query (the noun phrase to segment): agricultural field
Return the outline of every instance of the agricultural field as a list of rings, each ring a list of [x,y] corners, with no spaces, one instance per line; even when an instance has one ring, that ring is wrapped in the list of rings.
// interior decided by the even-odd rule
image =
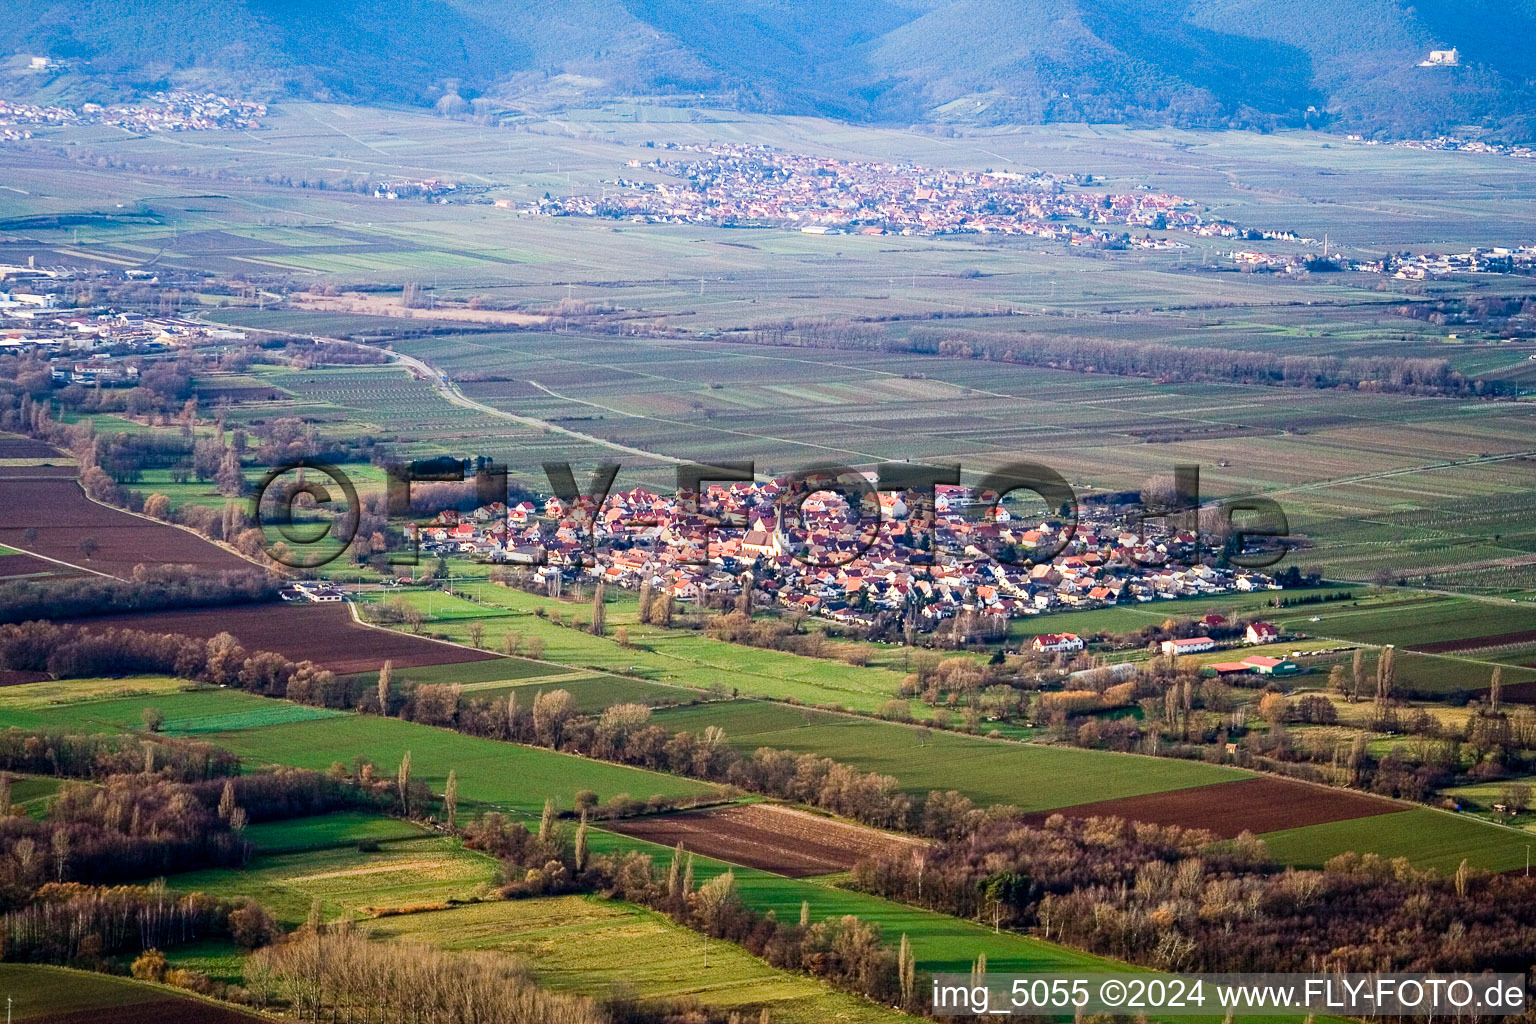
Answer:
[[[117,699],[108,698],[14,713],[0,708],[0,726],[67,727],[120,730],[138,727],[145,707],[160,708],[170,726],[182,720],[204,725],[195,737],[240,754],[253,764],[282,764],[327,771],[337,760],[347,764],[359,753],[390,772],[408,750],[413,756],[413,775],[440,793],[451,769],[459,774],[461,800],[465,806],[480,805],[536,816],[549,796],[568,809],[576,792],[591,788],[605,799],[624,792],[642,801],[653,794],[677,799],[714,793],[714,786],[686,779],[546,750],[489,740],[394,719],[348,713],[308,714],[317,709],[221,688],[204,688],[184,693],[164,693]],[[20,701],[31,684],[7,688]],[[223,724],[224,732],[208,727]]]
[[[106,218],[68,238],[69,252],[132,264],[153,254],[167,266],[278,272],[322,284],[435,282],[444,298],[509,300],[519,308],[501,325],[464,321],[462,331],[400,341],[399,349],[457,377],[494,375],[505,380],[461,380],[472,404],[458,405],[397,369],[369,367],[256,376],[296,396],[286,408],[336,428],[409,437],[415,450],[497,455],[532,480],[547,456],[582,462],[621,453],[629,480],[667,483],[666,455],[700,459],[753,456],[765,472],[821,458],[957,457],[976,472],[1022,452],[1045,460],[1085,491],[1131,486],[1179,461],[1201,463],[1209,493],[1270,493],[1313,544],[1304,556],[1339,577],[1367,580],[1384,571],[1483,594],[1530,588],[1529,413],[1523,404],[1114,378],[917,355],[866,360],[856,354],[734,345],[730,332],[807,316],[949,316],[959,328],[1329,355],[1405,354],[1446,358],[1466,372],[1501,379],[1524,371],[1529,344],[1451,331],[1398,312],[1405,301],[1465,295],[1467,282],[1397,282],[1353,274],[1296,276],[1222,272],[1234,242],[1189,238],[1192,249],[1085,259],[1056,242],[983,238],[809,237],[781,230],[626,224],[532,217],[472,204],[426,208],[338,191],[282,190],[276,214],[270,188],[233,179],[221,197],[157,196],[153,218]],[[1109,188],[1151,187],[1198,194],[1214,214],[1332,236],[1345,250],[1369,256],[1425,238],[1519,241],[1522,221],[1490,196],[1529,190],[1528,168],[1489,158],[1476,167],[1498,187],[1442,205],[1425,197],[1476,157],[1335,146],[1314,137],[1092,129],[984,134],[983,149],[875,129],[713,112],[638,123],[632,112],[597,107],[579,122],[599,143],[550,124],[551,135],[497,132],[409,114],[297,104],[275,113],[263,139],[286,140],[278,153],[215,137],[176,157],[243,176],[288,160],[334,168],[338,153],[379,172],[453,175],[472,166],[494,195],[520,204],[554,189],[597,188],[647,141],[766,137],[797,151],[991,166],[1000,154],[1036,167],[1091,172]],[[383,333],[393,325],[442,330],[447,312],[378,307],[368,310],[213,310],[232,322],[314,334]],[[37,154],[18,157],[14,179],[32,196],[8,196],[0,207],[49,208],[61,174],[81,201],[127,201],[115,176]],[[565,299],[635,313],[693,336],[619,338],[524,329]],[[152,165],[172,140],[109,138]],[[58,130],[87,151],[110,137],[84,127]],[[1288,161],[1301,161],[1318,176],[1291,180]],[[579,259],[579,281],[563,269]]]
[[[602,996],[618,983],[643,1000],[695,1000],[701,1005],[755,1016],[760,1008],[768,1008],[775,1024],[885,1024],[911,1018],[831,989],[811,979],[773,969],[732,943],[707,938],[673,923],[662,915],[630,904],[593,897],[567,896],[481,904],[382,919],[364,926],[375,937],[416,942],[454,950],[487,950],[507,953],[530,965],[538,982],[555,990]]]
[[[293,852],[260,853],[240,870],[214,869],[179,873],[166,878],[171,888],[226,898],[252,897],[266,907],[289,929],[306,921],[314,901],[320,900],[323,916],[329,921],[349,912],[363,916],[404,908],[430,906],[489,894],[501,866],[492,858],[463,848],[457,840],[441,836],[421,836],[380,843],[335,847],[303,848]],[[298,825],[289,830],[296,836]]]
[[[359,843],[380,843],[419,839],[425,834],[423,829],[408,821],[360,811],[339,811],[333,813],[303,818],[259,822],[246,827],[245,838],[254,844],[263,856],[332,848],[349,847],[356,848]]]
[[[805,877],[849,871],[860,859],[893,849],[921,849],[922,843],[904,837],[773,804],[755,803],[692,812],[647,817],[613,823],[611,830],[667,846],[681,844],[688,849],[737,864],[759,868],[790,877]]]
[[[1038,824],[1058,812],[1074,818],[1115,817],[1179,827],[1204,829],[1230,839],[1246,832],[1259,834],[1329,822],[1357,819],[1402,811],[1407,805],[1357,792],[1266,776],[1160,793],[1076,805],[1049,812],[1037,812],[1029,817]]]
[[[996,741],[936,729],[925,735],[912,726],[758,702],[736,701],[659,712],[654,720],[668,730],[687,730],[697,734],[712,724],[724,730],[727,742],[748,753],[761,746],[831,757],[859,769],[891,775],[910,793],[955,789],[969,796],[979,805],[1010,804],[1028,811],[1055,809],[1088,802],[1138,796],[1249,778],[1249,773],[1234,768],[1187,761]]]
[[[160,1024],[168,1019],[191,1024],[255,1024],[268,1018],[188,994],[182,990],[91,972],[48,966],[8,963],[0,965],[0,997],[12,1000],[12,1019],[19,1024],[90,1024],[110,1019],[115,1024]]]
[[[76,578],[84,575],[83,571],[56,561],[6,548],[0,551],[0,582],[46,581]]]
[[[0,471],[0,541],[13,548],[65,562],[85,572],[104,575],[127,576],[137,564],[190,564],[207,571],[250,569],[251,563],[184,530],[89,501],[77,482],[73,466],[23,474],[21,470]],[[88,554],[80,547],[83,538],[91,538],[97,547]],[[36,530],[35,540],[24,539],[30,530]]]
[[[841,706],[871,712],[895,696],[903,675],[891,669],[870,666],[860,667],[788,653],[729,644],[689,631],[638,626],[623,613],[609,617],[610,636],[598,637],[583,629],[557,625],[533,610],[554,607],[570,618],[591,614],[579,605],[559,605],[508,588],[480,583],[471,591],[480,602],[436,593],[408,592],[401,598],[429,615],[430,629],[467,642],[469,623],[477,620],[483,628],[486,647],[499,648],[506,634],[542,641],[544,660],[605,672],[613,672],[697,690],[734,689],[751,695]],[[630,646],[622,646],[611,634],[621,624],[630,633]]]
[[[1474,650],[1484,637],[1498,637],[1536,628],[1536,607],[1510,602],[1399,591],[1355,607],[1347,603],[1315,605],[1289,609],[1289,625],[1313,634],[1373,644],[1391,643],[1400,647],[1430,653],[1451,653],[1463,646]]]
[[[530,706],[539,693],[562,688],[572,695],[578,712],[595,714],[617,703],[636,703],[654,707],[666,707],[694,703],[704,698],[705,694],[672,685],[666,685],[617,676],[578,671],[542,677],[537,681],[514,684],[485,682],[463,686],[465,696],[477,699],[506,699],[514,694],[521,706]]]
[[[40,709],[104,699],[177,693],[197,688],[198,684],[169,676],[135,676],[130,679],[112,678],[87,678],[31,681],[23,686],[0,687],[0,712]]]
[[[1320,867],[1331,857],[1351,851],[1375,853],[1387,858],[1404,857],[1417,866],[1449,873],[1455,871],[1464,858],[1472,867],[1495,872],[1511,871],[1526,866],[1530,833],[1494,824],[1477,818],[1428,808],[1417,808],[1396,813],[1318,824],[1271,833],[1262,837],[1275,859],[1303,867]]]
[[[1355,792],[1254,775],[1235,768],[1168,759],[1140,758],[1130,767],[1132,755],[995,741],[939,731],[920,740],[911,727],[752,702],[736,702],[659,712],[656,720],[667,728],[698,732],[710,724],[723,728],[730,743],[745,751],[764,746],[829,756],[863,770],[892,775],[908,792],[955,789],[983,806],[998,802],[1021,807],[1039,821],[1056,812],[1080,817],[1101,814],[1207,829],[1228,837],[1246,829],[1262,836],[1279,862],[1318,866],[1325,857],[1316,850],[1375,852],[1387,856],[1405,856],[1420,866],[1445,869],[1451,851],[1463,851],[1474,866],[1499,871],[1523,850],[1517,833],[1465,816],[1454,816]],[[1423,812],[1436,841],[1420,846],[1399,837],[1397,821]]]
[[[959,459],[972,475],[1026,454],[1054,466],[1082,493],[1133,488],[1177,462],[1200,464],[1206,494],[1265,494],[1282,502],[1294,533],[1310,540],[1305,558],[1339,578],[1368,581],[1383,573],[1491,594],[1536,587],[1521,559],[1529,552],[1531,462],[1523,442],[1529,428],[1525,407],[1497,402],[1452,406],[1438,399],[1190,383],[1177,385],[925,356],[885,356],[876,367],[856,353],[735,344],[719,339],[623,339],[490,331],[400,340],[394,347],[455,377],[494,374],[502,380],[461,380],[456,401],[393,367],[347,368],[268,377],[296,396],[288,411],[323,422],[422,439],[411,451],[495,456],[525,483],[543,484],[539,462],[552,458],[578,463],[616,456],[625,465],[617,486],[671,484],[667,456],[710,461],[752,457],[761,473],[777,473],[830,457],[857,466],[901,458]],[[1179,341],[1188,322],[1175,320],[1164,337],[1132,336],[1125,340]]]
[[[702,855],[694,855],[695,879],[700,884],[728,870],[734,874],[742,901],[761,912],[773,911],[781,920],[798,920],[803,902],[809,904],[810,919],[818,921],[850,914],[878,924],[889,941],[905,933],[910,939],[921,970],[967,972],[979,953],[986,955],[992,971],[1031,971],[1107,968],[1108,960],[1016,933],[996,933],[981,924],[923,910],[844,889],[817,879],[794,879],[758,869],[734,865]],[[593,852],[634,850],[651,855],[654,865],[664,871],[674,852],[672,848],[611,832],[593,830],[589,841]]]
[[[324,771],[338,760],[348,763],[359,753],[390,771],[409,750],[413,759],[413,775],[441,793],[449,770],[457,771],[462,805],[480,805],[535,817],[551,796],[564,808],[571,808],[575,793],[589,788],[605,799],[624,792],[641,801],[655,794],[675,798],[705,795],[715,791],[709,784],[535,748],[487,740],[392,719],[369,716],[346,716],[249,729],[207,738],[258,763],[284,764]]]
[[[210,638],[225,631],[234,635],[249,652],[272,650],[295,660],[310,660],[341,675],[377,671],[387,659],[400,668],[495,660],[497,655],[391,630],[372,629],[354,622],[345,603],[270,604],[184,609],[99,616],[80,622],[89,629],[126,628]]]
[[[22,808],[23,812],[35,818],[43,817],[63,784],[60,779],[31,775],[12,776],[11,789],[11,806]]]

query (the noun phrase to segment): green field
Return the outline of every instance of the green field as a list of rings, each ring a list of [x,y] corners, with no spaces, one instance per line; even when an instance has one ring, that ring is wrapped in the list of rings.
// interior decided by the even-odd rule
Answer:
[[[1493,805],[1504,800],[1504,787],[1513,784],[1536,785],[1536,775],[1525,775],[1502,780],[1479,782],[1449,788],[1443,791],[1443,795],[1457,799],[1466,810],[1483,814],[1497,820],[1517,825],[1527,831],[1536,831],[1529,811],[1524,812],[1512,822],[1504,813],[1492,811]]]
[[[978,805],[1011,804],[1032,811],[1211,784],[1250,776],[1238,769],[1185,761],[1062,747],[1032,746],[935,730],[924,739],[914,727],[757,702],[740,701],[660,712],[655,721],[671,731],[686,729],[696,734],[712,724],[724,728],[728,742],[745,752],[764,746],[831,757],[863,770],[895,776],[905,790],[917,793],[953,789],[970,796]]]
[[[1375,644],[1391,643],[1401,647],[1441,641],[1461,640],[1536,629],[1536,607],[1509,601],[1495,601],[1398,591],[1358,607],[1318,605],[1287,609],[1280,614],[1290,626],[1315,634]],[[1315,615],[1320,621],[1309,621]]]
[[[451,899],[466,899],[490,893],[501,866],[496,860],[462,847],[458,840],[440,836],[424,836],[383,842],[376,850],[363,851],[355,844],[347,847],[310,849],[287,853],[259,854],[241,870],[213,869],[169,875],[168,884],[177,891],[206,893],[223,898],[255,897],[287,927],[303,924],[315,900],[320,900],[325,918],[333,919],[349,911],[366,916],[381,910],[439,904]]]
[[[285,702],[273,705],[268,701],[268,705],[218,714],[167,718],[161,730],[169,735],[192,736],[207,733],[215,733],[334,717],[345,714],[341,711]]]
[[[0,997],[12,1000],[12,1019],[18,1023],[54,1015],[81,1014],[80,1020],[88,1019],[83,1014],[94,1012],[104,1015],[95,1019],[107,1021],[113,1008],[130,1008],[150,1003],[179,1002],[179,1007],[163,1007],[167,1011],[190,1020],[196,1020],[196,1010],[204,1001],[181,990],[93,972],[47,966],[0,963]],[[218,1004],[226,1014],[235,1015],[241,1012],[227,1004]],[[267,1018],[252,1014],[248,1017],[253,1023]]]
[[[674,683],[662,683],[597,671],[589,668],[518,657],[504,657],[484,661],[405,668],[395,670],[396,687],[404,688],[421,684],[449,684],[461,686],[465,699],[505,698],[514,692],[525,706],[541,691],[564,689],[571,693],[581,711],[595,713],[615,703],[630,702],[656,706],[690,703],[705,697],[703,692]],[[366,673],[350,677],[356,683],[368,688],[377,680],[376,674]],[[436,595],[435,600],[451,602],[458,608],[466,603],[455,598]]]
[[[1427,808],[1416,808],[1402,812],[1310,826],[1269,833],[1263,837],[1272,855],[1282,862],[1305,867],[1320,867],[1327,859],[1348,851],[1370,851],[1387,858],[1404,857],[1416,865],[1445,872],[1454,872],[1464,858],[1474,867],[1499,873],[1526,866],[1529,836],[1521,831],[1494,825],[1473,817]]]
[[[63,784],[61,779],[31,775],[13,775],[11,786],[11,802],[13,806],[19,806],[29,815],[39,818],[43,817]]]
[[[879,1024],[912,1018],[829,988],[807,977],[776,970],[734,944],[708,938],[673,923],[660,914],[629,904],[592,897],[570,896],[473,905],[385,919],[365,925],[372,936],[429,944],[452,950],[488,950],[511,953],[534,969],[536,979],[546,987],[601,997],[622,985],[643,999],[683,999],[727,1011],[741,1011],[754,1021],[759,1008],[768,1007],[776,1024]]]
[[[1292,598],[1331,593],[1345,588],[1323,586],[1312,588],[1296,588],[1278,592],[1267,591],[1227,594],[1211,597],[1194,597],[1138,603],[1134,602],[1094,610],[1056,612],[1017,619],[1010,625],[1010,641],[1025,640],[1042,633],[1071,632],[1086,636],[1098,632],[1129,633],[1170,619],[1194,619],[1215,611],[1229,617],[1257,612],[1267,618],[1282,617],[1302,611],[1309,606],[1292,609],[1274,609],[1271,604],[1279,597]],[[1350,587],[1349,592],[1360,592],[1366,588]]]
[[[563,671],[561,667],[530,659],[510,657],[478,661],[423,666],[397,667],[392,670],[397,684],[468,684],[490,682],[517,682]],[[352,681],[367,685],[376,682],[377,673],[363,673],[347,677]]]
[[[425,781],[440,793],[450,770],[457,772],[462,803],[483,804],[536,815],[550,796],[569,809],[577,792],[589,788],[605,799],[625,792],[642,801],[654,794],[676,798],[708,794],[715,790],[709,784],[546,750],[473,737],[390,718],[348,715],[252,729],[218,735],[214,741],[254,762],[284,764],[324,771],[337,761],[349,764],[353,756],[360,753],[390,773],[406,752],[412,753],[414,777]]]
[[[507,632],[543,641],[545,660],[607,672],[616,672],[703,690],[718,687],[751,695],[843,706],[871,712],[894,696],[903,678],[900,672],[880,667],[853,667],[839,662],[725,643],[691,631],[662,629],[627,623],[625,614],[609,618],[610,633],[621,624],[630,632],[631,647],[621,646],[612,636],[598,637],[585,630],[558,625],[533,613],[536,608],[555,606],[567,617],[586,618],[590,611],[578,605],[560,605],[513,590],[480,583],[474,591],[485,604],[447,595],[408,592],[403,599],[433,617],[429,629],[466,642],[470,620],[483,623],[486,646],[497,650]]]
[[[167,722],[199,722],[215,716],[233,716],[226,721],[239,722],[239,716],[249,715],[256,719],[266,715],[311,717],[310,710],[328,714],[322,709],[277,710],[271,699],[235,690],[197,686],[184,680],[152,679],[145,680],[63,681],[56,683],[27,684],[1,690],[12,703],[0,705],[0,725],[28,728],[43,726],[102,731],[117,731],[141,727],[143,710],[152,707],[164,713]],[[91,697],[60,703],[51,699],[40,702],[31,696],[33,687],[69,689],[75,682],[90,682]]]
[[[359,842],[385,842],[422,838],[423,830],[410,822],[363,811],[340,811],[317,816],[261,822],[248,826],[244,836],[264,855],[351,846],[355,848]]]
[[[564,675],[555,675],[535,682],[512,684],[491,682],[464,686],[465,699],[504,698],[515,693],[521,706],[530,706],[539,693],[559,689],[569,691],[581,713],[596,714],[617,703],[638,703],[657,708],[690,703],[703,699],[705,694],[675,685],[655,683],[618,676],[578,671]]]

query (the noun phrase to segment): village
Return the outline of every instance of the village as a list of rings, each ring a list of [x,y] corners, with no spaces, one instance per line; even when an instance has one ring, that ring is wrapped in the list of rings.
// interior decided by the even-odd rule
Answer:
[[[1177,598],[1282,589],[1273,575],[1211,563],[1205,539],[1190,531],[1127,528],[1125,515],[1086,504],[1076,523],[1010,512],[1008,502],[967,487],[937,487],[931,501],[915,492],[879,491],[880,516],[851,517],[847,500],[827,490],[787,502],[785,481],[711,485],[696,505],[640,488],[610,495],[592,512],[557,498],[484,506],[469,513],[446,512],[405,532],[425,555],[520,567],[556,592],[566,579],[588,579],[617,587],[666,595],[683,604],[726,607],[750,591],[754,605],[823,618],[858,630],[898,621],[917,633],[943,629],[960,642],[1003,637],[1011,620],[1064,610],[1081,610]]]
[[[268,111],[265,104],[227,97],[219,94],[172,90],[152,93],[142,103],[115,105],[85,103],[77,108],[53,105],[43,106],[0,99],[0,138],[13,141],[31,139],[31,127],[71,125],[107,125],[135,132],[172,132],[258,128]]]
[[[528,211],[547,215],[624,218],[646,223],[795,226],[810,234],[842,233],[924,235],[963,233],[1022,235],[1087,244],[1121,243],[1146,248],[1181,248],[1183,243],[1147,235],[1136,239],[1107,226],[1184,231],[1203,236],[1236,237],[1241,231],[1233,224],[1201,218],[1192,201],[1171,194],[1146,190],[1121,194],[1086,191],[1092,176],[994,171],[962,171],[869,161],[849,161],[784,152],[768,145],[726,144],[692,146],[665,144],[660,147],[678,154],[644,163],[631,159],[629,166],[681,179],[678,184],[621,178],[608,181],[602,193],[543,199]],[[1060,223],[1068,219],[1106,226],[1096,229]]]

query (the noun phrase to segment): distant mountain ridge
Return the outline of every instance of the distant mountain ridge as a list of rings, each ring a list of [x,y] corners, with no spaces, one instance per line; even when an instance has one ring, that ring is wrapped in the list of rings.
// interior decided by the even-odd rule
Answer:
[[[298,97],[370,103],[438,104],[452,113],[480,98],[536,106],[650,97],[864,121],[984,124],[1072,121],[1254,127],[1311,124],[1392,135],[1412,135],[1476,125],[1506,138],[1536,138],[1536,0],[813,0],[382,0],[315,5],[289,0],[124,4],[117,0],[14,0],[0,29],[0,50],[70,59],[76,71],[61,78],[13,70],[3,82],[8,90],[85,98],[90,89],[128,91],[172,84],[216,87],[267,98]],[[1458,50],[1456,66],[1419,66],[1431,49]]]

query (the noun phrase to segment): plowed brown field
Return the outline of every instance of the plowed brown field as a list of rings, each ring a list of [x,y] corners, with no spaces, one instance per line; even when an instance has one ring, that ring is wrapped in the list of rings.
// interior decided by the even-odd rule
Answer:
[[[345,603],[253,605],[113,615],[77,621],[90,629],[128,628],[206,638],[225,631],[235,635],[248,650],[271,650],[294,660],[311,660],[341,675],[377,671],[386,658],[398,668],[489,660],[497,655],[400,633],[362,626],[353,622]]]
[[[849,870],[861,858],[894,847],[921,844],[917,841],[775,805],[754,804],[720,809],[618,821],[609,826],[615,831],[670,847],[681,842],[686,850],[740,865],[766,870],[790,877],[803,877]]]
[[[211,571],[252,569],[253,564],[187,531],[89,501],[79,487],[73,466],[0,468],[0,544],[32,551],[94,572],[127,577],[136,564],[188,564]],[[309,659],[340,674],[376,671],[387,658],[401,668],[486,660],[496,655],[355,624],[344,604],[305,604],[295,606],[268,604],[103,616],[80,621],[90,629],[129,628],[207,638],[226,631],[235,635],[248,650],[271,650],[295,660]],[[67,567],[23,555],[4,557],[0,562],[29,572],[44,567],[67,574]],[[81,537],[92,537],[100,547],[87,560],[80,548]],[[38,531],[34,539],[24,536],[30,526]]]
[[[57,559],[97,573],[127,577],[136,564],[190,564],[210,571],[251,569],[253,564],[191,533],[92,502],[79,487],[73,467],[54,467],[41,474],[0,467],[0,544]],[[96,541],[97,549],[87,558],[80,548],[81,539],[88,537]],[[35,539],[24,536],[30,527],[37,530]]]
[[[1234,837],[1245,831],[1256,834],[1290,828],[1402,811],[1405,806],[1380,797],[1282,779],[1263,777],[1078,805],[1029,815],[1026,819],[1037,825],[1055,813],[1077,818],[1117,817],[1140,822],[1205,829],[1224,837]]]

